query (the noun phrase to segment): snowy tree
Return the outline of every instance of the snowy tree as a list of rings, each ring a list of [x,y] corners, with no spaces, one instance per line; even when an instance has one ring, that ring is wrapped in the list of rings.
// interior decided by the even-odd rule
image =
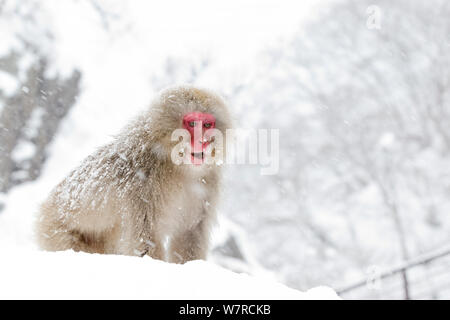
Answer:
[[[450,204],[449,199],[448,128],[450,124],[448,83],[450,73],[448,35],[450,6],[444,1],[423,2],[415,1],[345,1],[335,5],[309,26],[303,29],[285,47],[272,49],[268,54],[266,67],[235,101],[249,106],[255,103],[261,110],[257,127],[280,127],[280,171],[277,176],[263,177],[244,169],[236,173],[245,182],[240,190],[244,196],[231,208],[237,213],[233,217],[245,224],[264,264],[274,270],[279,269],[289,284],[300,287],[331,281],[338,286],[350,281],[359,272],[361,277],[370,265],[384,266],[399,262],[448,242],[448,221],[446,214]],[[403,272],[403,298],[409,295],[407,273]],[[244,96],[250,93],[256,99],[250,102]],[[370,23],[378,23],[379,27],[371,28]],[[249,201],[249,194],[254,196],[254,201]]]
[[[53,137],[61,120],[73,105],[79,90],[80,73],[75,70],[70,76],[63,78],[51,74],[51,69],[48,65],[48,61],[51,56],[49,51],[52,35],[46,24],[42,24],[44,14],[40,9],[39,2],[28,0],[19,2],[11,1],[2,1],[0,9],[1,25],[5,32],[5,39],[0,50],[0,146],[1,150],[0,165],[0,192],[6,192],[15,185],[35,179],[39,176],[41,168],[47,156],[47,148]]]

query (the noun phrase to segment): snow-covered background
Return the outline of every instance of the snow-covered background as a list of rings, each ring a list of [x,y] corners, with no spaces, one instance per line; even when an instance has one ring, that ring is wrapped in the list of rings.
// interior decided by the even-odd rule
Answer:
[[[173,84],[190,83],[210,88],[222,94],[230,104],[238,128],[280,128],[280,172],[274,176],[261,176],[257,166],[227,166],[224,195],[220,209],[220,224],[215,231],[210,262],[187,264],[186,277],[208,271],[233,283],[236,278],[211,264],[254,275],[262,281],[278,282],[303,291],[323,284],[340,290],[367,278],[370,282],[341,296],[351,298],[404,298],[407,292],[410,298],[450,298],[450,275],[446,272],[450,259],[447,255],[376,281],[384,271],[446,246],[450,237],[450,90],[450,7],[445,0],[426,1],[337,1],[215,1],[23,0],[2,0],[0,6],[0,255],[0,280],[8,279],[7,274],[31,269],[30,278],[45,269],[46,263],[58,263],[63,267],[77,262],[93,264],[98,273],[110,260],[85,255],[37,253],[32,236],[32,225],[37,206],[57,183],[86,156],[108,140],[134,115],[148,106],[150,100],[160,89]],[[117,256],[113,262],[125,267],[141,263],[162,272],[161,262]],[[177,273],[182,266],[169,266],[167,272]],[[280,298],[289,296],[289,289],[285,288],[279,291]],[[27,296],[37,297],[34,290]]]

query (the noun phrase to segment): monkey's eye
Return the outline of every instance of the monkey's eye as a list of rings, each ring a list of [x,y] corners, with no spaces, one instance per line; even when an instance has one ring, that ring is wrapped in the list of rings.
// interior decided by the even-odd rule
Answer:
[[[189,124],[190,127],[195,127],[196,123],[195,121],[190,121]]]
[[[213,125],[210,123],[205,123],[204,126],[205,128],[209,128]]]

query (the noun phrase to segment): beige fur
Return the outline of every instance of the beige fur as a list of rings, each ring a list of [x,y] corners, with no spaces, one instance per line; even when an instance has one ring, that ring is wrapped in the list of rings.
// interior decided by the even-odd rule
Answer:
[[[170,141],[172,130],[181,127],[183,114],[193,111],[207,112],[216,116],[216,128],[224,133],[230,122],[228,111],[221,98],[206,90],[184,86],[164,90],[153,103],[150,109],[130,123],[113,141],[85,159],[82,164],[56,187],[42,206],[37,224],[37,236],[40,247],[48,251],[72,250],[99,253],[150,256],[157,259],[180,263],[196,259],[206,259],[210,227],[215,218],[215,209],[218,199],[220,176],[219,167],[205,164],[198,166],[173,164],[170,158],[171,151],[176,142]],[[165,250],[164,241],[170,238],[168,250]]]

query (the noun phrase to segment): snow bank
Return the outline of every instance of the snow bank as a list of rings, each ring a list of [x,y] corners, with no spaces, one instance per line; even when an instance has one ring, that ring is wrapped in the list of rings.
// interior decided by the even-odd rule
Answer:
[[[171,264],[145,257],[144,258],[121,256],[66,252],[51,253],[32,250],[17,251],[5,251],[1,253],[0,274],[0,299],[22,298],[27,299],[338,299],[337,295],[331,289],[324,287],[315,288],[304,293],[266,279],[235,273],[204,261],[194,261],[183,265]]]
[[[256,276],[235,273],[219,266],[212,261],[194,261],[183,265],[171,264],[149,258],[79,253],[70,251],[53,253],[39,251],[33,240],[33,220],[39,203],[47,193],[52,179],[41,177],[39,180],[19,186],[12,190],[5,201],[6,206],[0,215],[0,299],[23,298],[28,299],[157,299],[338,299],[333,290],[323,287],[315,288],[304,293],[287,287],[275,281],[271,273],[258,272]]]

